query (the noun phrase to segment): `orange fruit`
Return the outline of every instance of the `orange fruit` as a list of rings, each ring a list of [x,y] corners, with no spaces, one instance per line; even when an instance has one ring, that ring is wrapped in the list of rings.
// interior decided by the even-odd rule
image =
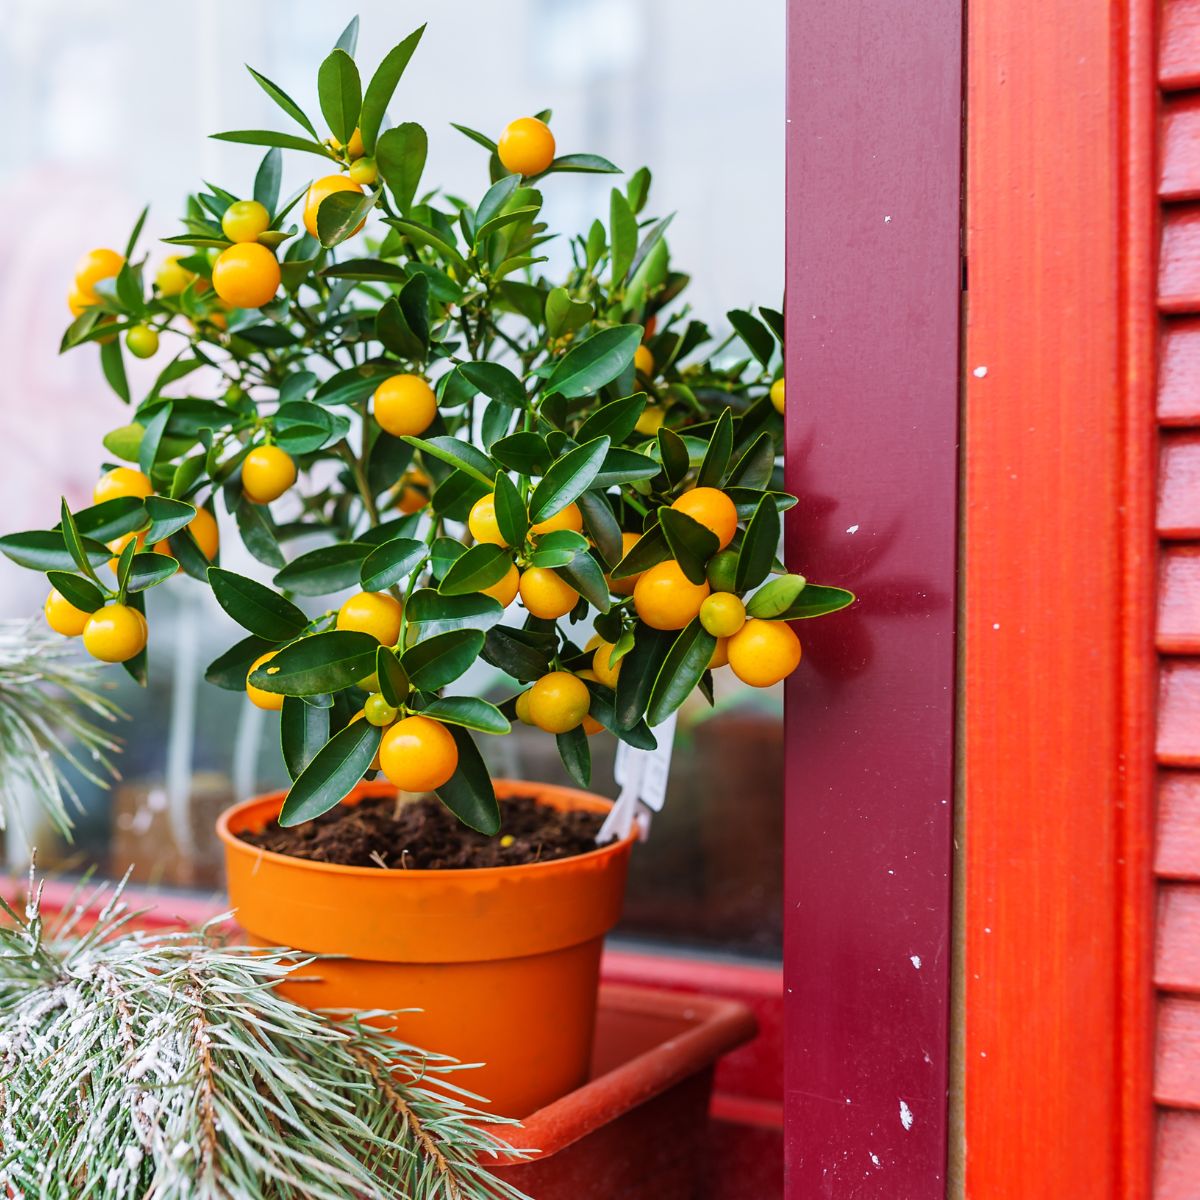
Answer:
[[[654,436],[663,425],[665,420],[665,410],[658,406],[652,405],[645,408],[636,423],[635,430],[647,437]]]
[[[339,608],[336,625],[339,630],[355,630],[371,634],[383,645],[394,646],[399,638],[403,610],[402,603],[386,592],[359,592],[347,599]]]
[[[145,540],[145,531],[138,533],[130,532],[120,536],[106,543],[107,547],[113,556],[109,561],[109,566],[115,573],[118,569],[120,556],[131,541],[135,541],[135,553],[141,552],[144,548]]]
[[[416,714],[396,722],[384,734],[379,753],[382,770],[390,782],[401,791],[420,792],[433,791],[448,782],[457,769],[459,757],[457,744],[449,730],[438,721]]]
[[[93,503],[98,504],[110,500],[128,496],[144,498],[152,494],[153,486],[147,475],[136,469],[127,467],[116,467],[104,474],[95,485],[93,491]]]
[[[712,656],[708,665],[710,670],[719,668],[728,665],[729,661],[728,648],[728,638],[718,638]]]
[[[524,176],[538,175],[552,165],[555,154],[555,139],[547,124],[536,117],[523,117],[514,120],[505,127],[498,141],[497,152],[501,162],[507,171]]]
[[[112,278],[119,273],[125,262],[124,257],[112,249],[101,248],[88,251],[77,263],[74,282],[74,290],[87,305],[95,305],[99,299],[94,289],[96,284],[105,279]]]
[[[607,577],[611,593],[618,595],[631,595],[642,573],[616,579]],[[622,532],[622,558],[626,557],[640,539],[642,535],[630,532]]]
[[[802,652],[800,640],[785,622],[750,619],[728,642],[729,665],[739,679],[754,687],[767,687],[779,682],[794,671],[800,662]]]
[[[71,637],[79,636],[83,631],[91,614],[74,606],[56,589],[51,588],[44,605],[44,612],[47,623],[51,629],[64,636]]]
[[[270,228],[270,215],[266,207],[259,202],[253,199],[237,201],[231,204],[222,217],[221,226],[225,236],[235,243],[245,243],[254,242],[259,236]]]
[[[404,514],[412,514],[423,508],[429,503],[432,480],[425,472],[415,468],[406,473],[402,480],[395,506]]]
[[[376,389],[373,398],[373,411],[376,420],[385,431],[394,436],[418,436],[426,430],[437,415],[437,400],[434,391],[424,379],[414,374],[399,374],[383,380]]]
[[[667,560],[652,567],[642,574],[634,589],[634,605],[640,619],[653,628],[661,630],[681,630],[696,617],[703,602],[711,592],[708,583],[693,584],[674,560]]]
[[[141,614],[132,607],[117,603],[110,603],[89,615],[82,632],[84,647],[91,656],[101,661],[112,663],[124,662],[134,657],[144,649],[147,639],[147,626]]]
[[[540,535],[559,530],[568,530],[576,532],[582,532],[583,526],[583,518],[578,505],[572,502],[553,516],[532,525],[530,531],[533,535]]]
[[[745,606],[737,596],[729,592],[717,592],[708,596],[703,602],[699,611],[699,616],[702,627],[713,636],[719,638],[729,637],[737,633],[746,622]]]
[[[534,724],[529,711],[529,691],[527,690],[518,694],[515,701],[515,714],[519,721],[527,725],[532,725]]]
[[[596,648],[593,658],[593,671],[598,682],[615,689],[619,674],[622,660],[618,660],[615,665],[611,663],[611,655],[615,644],[604,641]]]
[[[769,397],[774,407],[778,413],[783,414],[785,410],[785,381],[782,377],[772,383],[769,390]]]
[[[539,618],[554,620],[567,614],[574,608],[579,598],[579,593],[550,568],[529,567],[520,575],[519,594],[524,605],[531,615]]]
[[[476,542],[504,546],[508,545],[499,529],[496,518],[494,493],[489,493],[475,502],[468,516],[468,529]]]
[[[738,525],[738,516],[736,506],[724,492],[710,487],[696,487],[686,492],[674,501],[671,507],[692,518],[718,536],[719,549],[724,549],[732,540]]]
[[[155,283],[161,296],[166,297],[172,297],[181,294],[196,277],[194,273],[179,265],[179,255],[167,257],[160,266],[155,276]]]
[[[214,263],[212,273],[213,287],[219,297],[235,308],[258,308],[270,302],[280,286],[281,274],[279,264],[271,250],[256,242],[241,242],[224,249]]]
[[[263,504],[271,502],[283,495],[295,482],[297,473],[294,462],[286,452],[272,444],[254,448],[247,456],[242,465],[242,485],[244,494],[251,502]]]
[[[207,560],[212,561],[216,557],[219,547],[219,530],[215,517],[206,508],[198,507],[195,516],[187,527],[197,545]],[[153,548],[156,553],[171,556],[170,542],[165,540],[155,544]]]
[[[541,677],[530,687],[528,706],[530,716],[534,724],[545,732],[557,734],[566,732],[580,725],[588,713],[591,697],[586,685],[578,676],[564,671],[555,671]]]
[[[652,352],[645,344],[641,344],[636,349],[633,360],[636,372],[646,376],[652,376],[655,368],[655,362]]]
[[[278,651],[268,651],[255,660],[247,673],[246,691],[248,699],[257,707],[270,711],[281,711],[285,697],[281,694],[267,691],[249,683],[249,677],[255,670],[275,657]]]
[[[512,564],[503,578],[497,583],[483,590],[485,594],[497,600],[506,609],[515,599],[519,590],[520,574],[516,565]]]
[[[337,192],[350,191],[361,195],[363,190],[359,184],[344,174],[336,174],[323,177],[314,181],[310,186],[306,195],[303,213],[303,219],[306,230],[315,238],[319,237],[317,221],[319,207],[327,197]],[[357,234],[365,222],[360,222],[353,232]]]
[[[72,287],[68,292],[67,301],[69,309],[73,317],[79,317],[89,307],[96,302],[87,297],[76,288]]]

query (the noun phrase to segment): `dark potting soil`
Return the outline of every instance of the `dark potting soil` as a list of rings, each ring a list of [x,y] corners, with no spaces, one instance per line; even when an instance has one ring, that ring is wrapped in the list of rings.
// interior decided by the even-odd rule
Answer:
[[[516,797],[500,800],[502,830],[492,838],[466,827],[436,798],[426,797],[399,805],[392,797],[369,797],[354,805],[342,805],[305,824],[284,829],[273,821],[260,832],[242,832],[241,839],[264,850],[318,862],[343,865],[397,869],[465,869],[520,865],[570,857],[596,849],[595,838],[604,818],[602,812],[562,811],[540,804],[530,797]]]

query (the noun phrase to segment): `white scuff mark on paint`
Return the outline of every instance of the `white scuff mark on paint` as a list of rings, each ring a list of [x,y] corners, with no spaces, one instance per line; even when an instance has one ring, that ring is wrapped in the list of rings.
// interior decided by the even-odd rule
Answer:
[[[998,631],[1001,627],[999,622],[995,622],[992,627],[994,631]]]
[[[980,1053],[980,1057],[983,1058],[987,1058],[987,1052],[985,1051],[981,1051]]]
[[[892,221],[892,217],[889,215],[885,215],[884,220],[884,224],[890,224]]]
[[[854,524],[846,529],[847,534],[854,534],[858,531],[860,527],[858,524]]]
[[[991,927],[984,927],[984,930],[983,930],[985,934],[989,934],[992,932]]]
[[[873,1164],[877,1167],[881,1166],[881,1161],[877,1154],[870,1152],[869,1156]]]
[[[922,961],[919,955],[914,954],[910,956],[910,961],[915,969],[920,970],[922,965]]]
[[[973,375],[978,378],[983,378],[987,376],[988,372],[988,367],[984,365],[980,365],[973,369]]]
[[[899,1107],[900,1121],[905,1131],[911,1130],[914,1121],[914,1117],[912,1111],[904,1100],[900,1098]]]

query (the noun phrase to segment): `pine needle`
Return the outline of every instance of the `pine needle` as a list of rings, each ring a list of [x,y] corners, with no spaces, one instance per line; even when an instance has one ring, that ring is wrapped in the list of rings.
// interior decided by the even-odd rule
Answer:
[[[516,1123],[479,1111],[448,1076],[462,1065],[402,1043],[362,1019],[307,1011],[277,994],[277,983],[310,963],[289,952],[221,946],[211,926],[197,932],[149,934],[129,928],[132,917],[115,888],[95,925],[85,928],[97,896],[79,896],[52,931],[44,927],[37,890],[31,883],[31,899],[23,916],[0,900],[6,920],[0,920],[0,1195],[80,1200],[345,1200],[350,1197],[420,1200],[527,1200],[519,1191],[488,1173],[485,1164],[508,1151],[497,1130]]]

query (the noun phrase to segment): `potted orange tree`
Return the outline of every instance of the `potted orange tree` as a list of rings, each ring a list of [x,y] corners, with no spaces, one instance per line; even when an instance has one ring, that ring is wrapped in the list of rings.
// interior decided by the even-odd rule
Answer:
[[[523,720],[553,736],[569,773],[586,789],[594,734],[653,750],[656,727],[723,668],[754,687],[776,684],[798,666],[802,646],[790,622],[843,608],[852,595],[787,572],[778,561],[782,513],[795,502],[778,487],[782,435],[781,314],[766,308],[729,312],[733,333],[718,345],[680,299],[689,279],[671,264],[664,220],[645,216],[651,175],[644,167],[612,190],[607,218],[560,242],[542,219],[543,192],[564,172],[616,173],[617,167],[592,153],[558,153],[548,111],[508,122],[497,137],[456,126],[482,149],[480,194],[467,201],[422,186],[428,135],[414,121],[389,126],[385,114],[423,30],[391,49],[364,85],[355,58],[356,23],[321,64],[315,80],[325,131],[271,80],[250,72],[290,121],[288,131],[236,130],[215,137],[268,148],[250,188],[230,191],[208,184],[191,196],[170,258],[157,263],[137,251],[141,220],[124,249],[85,254],[70,294],[64,348],[97,345],[107,382],[134,411],[108,438],[92,506],[0,542],[8,557],[49,575],[48,624],[144,680],[148,591],[181,571],[205,585],[246,635],[209,667],[208,679],[278,713],[290,790],[238,804],[221,819],[232,899],[247,930],[260,941],[342,956],[322,964],[317,982],[286,985],[314,1004],[379,1010],[421,1006],[401,1033],[429,1048],[488,1063],[476,1084],[503,1112],[522,1115],[580,1082],[588,1064],[601,939],[618,917],[630,839],[594,845],[607,802],[583,792],[491,778],[478,744]],[[274,575],[269,584],[220,565],[217,508],[225,508],[248,552]],[[513,680],[511,698],[497,706],[458,683],[481,658]],[[150,391],[133,405],[123,355],[149,357],[172,350]],[[281,200],[282,152],[312,167],[301,190]]]

